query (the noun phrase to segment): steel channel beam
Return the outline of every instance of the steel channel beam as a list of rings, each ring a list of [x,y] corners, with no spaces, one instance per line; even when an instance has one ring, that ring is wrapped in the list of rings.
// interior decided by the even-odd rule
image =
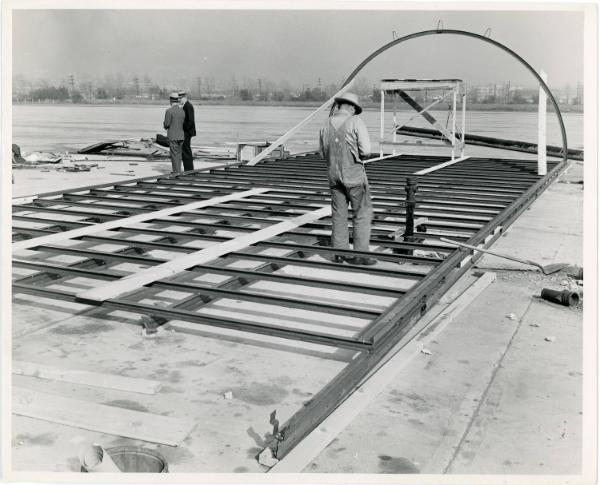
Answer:
[[[285,307],[352,317],[372,320],[381,312],[356,308],[351,306],[340,306],[312,301],[308,302],[302,300],[291,298],[245,291],[235,291],[208,287],[196,284],[169,281],[167,282],[156,282],[148,286],[152,288],[162,288],[168,290],[186,292],[192,292],[197,295],[203,295],[218,299],[226,298],[270,305],[279,305]],[[123,276],[105,271],[88,270],[84,270],[87,277],[114,280],[119,279]],[[137,290],[127,295],[124,299],[129,299],[136,296],[144,291]],[[46,272],[61,271],[56,268],[51,269],[47,267]],[[68,267],[62,270],[68,272]]]
[[[270,281],[288,284],[307,286],[317,288],[368,294],[393,298],[399,298],[406,291],[398,290],[393,290],[373,285],[354,284],[349,282],[342,282],[311,279],[307,277],[303,277],[272,273],[257,269],[252,271],[211,265],[204,265],[193,269],[201,274],[219,274],[241,279],[249,282],[264,281]],[[54,272],[61,274],[75,274],[83,277],[92,276],[98,279],[113,280],[115,276],[123,276],[114,272],[95,271],[79,266],[62,266],[49,263],[33,262],[18,260],[13,260],[14,267],[33,269],[37,271]],[[272,271],[279,267],[275,264],[267,262],[263,265],[267,267]],[[27,276],[17,282],[24,282]]]
[[[176,242],[172,243],[161,243],[154,241],[139,241],[111,236],[96,236],[88,235],[73,239],[75,240],[92,241],[128,245],[142,248],[159,249],[170,251],[190,252],[196,248],[182,246]],[[205,234],[200,234],[192,232],[178,232],[155,229],[129,228],[124,227],[114,230],[115,236],[119,233],[126,233],[155,235],[164,238],[214,241],[225,241],[229,238]],[[391,249],[417,249],[429,251],[448,252],[454,249],[447,246],[436,245],[427,242],[416,243],[393,241],[388,238],[371,237],[371,242],[375,245]],[[378,259],[397,261],[414,261],[418,262],[425,261],[420,256],[418,260],[413,256],[384,253],[377,253]],[[36,235],[52,234],[58,232],[45,229],[19,228],[13,226],[13,232],[17,235],[31,234]],[[309,237],[317,240],[328,239],[330,235],[324,235],[289,231],[277,237],[281,238],[292,236]],[[304,245],[266,241],[252,245],[260,247],[288,247],[293,250]],[[336,250],[335,254],[344,254],[350,256],[368,256],[373,253],[350,250]],[[335,252],[326,246],[309,246],[315,253],[328,253]],[[429,239],[439,239],[439,235],[423,233]],[[467,240],[468,236],[452,235],[456,239]],[[350,243],[354,240],[350,229]],[[73,223],[64,224],[68,229]]]
[[[290,418],[279,430],[284,440],[274,444],[276,456],[281,459],[321,422],[354,390],[356,386],[385,355],[402,336],[406,334],[421,315],[425,313],[431,303],[437,299],[463,274],[472,266],[468,264],[456,269],[458,264],[469,251],[462,249],[457,249],[454,254],[434,270],[431,275],[412,288],[410,292],[396,304],[389,308],[379,319],[385,326],[375,322],[360,334],[363,339],[373,339],[373,351],[368,354],[362,354],[345,368],[304,407]],[[470,245],[477,245],[498,226],[508,227],[554,179],[566,167],[566,162],[562,162],[529,189],[510,206],[507,210],[500,214],[484,228],[471,238]],[[378,333],[376,339],[374,332]]]
[[[471,176],[467,182],[461,177],[455,180],[433,177],[433,176],[423,183],[423,188],[436,188],[435,181],[439,180],[440,184],[445,182],[447,188],[450,193],[467,193],[472,192],[476,182],[482,182],[484,186],[479,185],[479,191],[475,194],[482,194],[504,195],[508,196],[520,193],[529,184],[522,184],[516,187],[510,186],[505,188],[496,186],[491,178],[487,178],[475,179]],[[272,184],[277,184],[280,188],[289,186],[296,187],[301,184],[307,188],[311,186],[307,184],[311,180],[305,180],[300,176],[296,178],[288,174],[286,176],[266,178],[264,174],[245,173],[239,175],[239,184],[244,183],[249,186],[263,186],[268,187],[270,182]],[[367,173],[370,183],[375,186],[392,186],[397,187],[399,183],[387,182],[384,180],[379,180],[375,177],[371,176]],[[224,174],[216,174],[208,180],[220,179],[231,181],[231,178]],[[328,190],[328,185],[319,183],[314,186],[321,190]],[[193,183],[198,183],[202,180],[195,177],[190,177],[187,181]],[[326,180],[326,172],[317,180]],[[389,181],[389,176],[385,178]]]
[[[176,319],[200,324],[249,332],[320,344],[338,348],[344,348],[352,350],[367,351],[371,350],[371,344],[355,339],[317,332],[311,332],[283,327],[266,325],[261,323],[238,320],[231,318],[204,315],[184,310],[166,309],[148,305],[119,300],[108,300],[102,303],[102,307],[111,310],[118,310],[170,319]],[[74,295],[67,292],[18,283],[13,285],[18,292],[62,301],[78,302]]]
[[[278,257],[251,253],[240,251],[228,253],[228,256],[234,256],[240,259],[255,260],[279,264],[284,264],[296,266],[304,266],[316,268],[323,268],[349,272],[358,272],[376,275],[406,278],[419,280],[423,278],[423,273],[406,270],[391,270],[380,268],[367,267],[348,264],[342,264],[311,261],[299,258],[285,257]],[[48,245],[44,245],[36,248],[37,251],[58,254],[68,254],[84,258],[133,263],[149,266],[165,263],[167,259],[148,257],[150,256],[137,256],[126,254],[113,253]],[[131,247],[136,247],[135,242],[132,241]],[[339,250],[340,254],[347,251]]]
[[[255,198],[270,200],[278,200],[289,203],[295,206],[299,206],[298,200],[315,204],[329,203],[330,197],[325,195],[319,196],[315,195],[310,198],[306,197],[278,196],[270,193],[269,195],[260,195]],[[399,198],[372,196],[374,206],[383,205],[404,206],[405,202],[403,198]],[[476,216],[481,216],[485,214],[496,215],[499,211],[485,210],[474,211],[467,209],[459,209],[453,208],[452,210],[461,214]],[[160,197],[164,199],[164,202],[156,202],[157,204],[174,205],[180,204],[182,202],[171,202],[173,196],[167,195],[161,195],[148,193],[148,197],[156,198]],[[128,196],[121,198],[102,196],[101,199],[124,201],[125,202],[146,201],[141,199],[131,198]],[[447,214],[449,210],[439,207],[428,207],[426,210],[433,213]],[[76,195],[76,197],[83,199],[97,199],[98,195],[92,194],[90,196],[80,195]],[[194,198],[186,196],[183,200],[194,200]],[[75,196],[71,195],[70,194],[68,200]]]
[[[416,215],[422,217],[427,216],[430,220],[427,225],[441,227],[453,227],[442,223],[447,222],[456,222],[471,223],[471,221],[487,221],[491,218],[477,217],[471,217],[467,218],[459,216],[443,216],[432,215],[422,212],[417,212]],[[90,207],[91,203],[77,202],[70,201],[63,203],[42,200],[35,203],[40,204],[44,204],[43,208],[37,204],[33,210],[39,210],[72,215],[72,209],[56,208],[51,206],[58,205],[68,205],[72,207]],[[142,213],[152,212],[154,209],[115,205],[101,204],[93,206],[96,208],[104,208],[134,215]],[[305,205],[291,204],[284,207],[300,211],[298,212],[277,211],[266,209],[252,209],[255,211],[259,211],[282,216],[293,214],[302,214],[301,210],[307,210],[314,209],[315,206]],[[223,208],[241,210],[246,206],[239,204],[231,204],[225,203],[211,206],[216,209]],[[390,215],[403,215],[403,212],[394,211],[391,209],[379,209],[375,208],[374,213],[384,213]],[[255,205],[262,204],[270,207],[277,204],[270,204],[266,202],[255,202],[248,199],[248,204]],[[154,223],[158,221],[165,222],[170,221],[160,218],[146,220],[145,223]],[[193,214],[193,217],[202,217],[201,213],[196,214],[189,212],[183,212],[177,216],[185,214]],[[112,216],[117,219],[126,215],[106,214],[102,214],[102,216]],[[159,202],[157,205],[166,205]],[[234,229],[230,227],[227,229]]]
[[[422,187],[422,193],[428,194],[420,197],[417,193],[417,201],[428,202],[451,206],[469,206],[475,204],[482,205],[482,199],[476,199],[464,197],[453,197],[447,193],[445,196],[436,196],[437,192],[444,185],[436,184],[434,190],[428,190]],[[269,193],[274,195],[278,193],[293,194],[291,193],[299,194],[298,199],[309,196],[317,196],[320,194],[329,201],[329,191],[326,185],[314,187],[312,191],[306,191],[307,185],[296,184],[292,186],[297,191],[287,190],[281,190],[281,184],[275,182],[265,183],[273,188]],[[403,185],[393,183],[393,187],[388,187],[381,189],[376,185],[371,184],[371,191],[374,199],[383,198],[387,195],[397,193],[402,197],[395,199],[401,202],[404,200],[403,196],[404,194]],[[188,188],[195,186],[193,183],[182,185],[182,182],[171,182],[173,183],[160,185],[160,187],[167,186],[168,188],[162,189],[160,188],[154,189],[155,185],[143,183],[139,186],[144,187],[148,190],[173,190],[174,186],[176,192],[188,192],[193,193],[197,191]],[[507,207],[508,203],[499,204],[497,201],[493,207],[501,209]],[[126,192],[128,188],[135,189],[135,187],[123,187],[117,186],[115,190]],[[464,200],[464,204],[450,202],[453,200]],[[251,183],[245,186],[251,186]],[[200,188],[204,185],[198,185]],[[498,198],[490,198],[493,200]]]

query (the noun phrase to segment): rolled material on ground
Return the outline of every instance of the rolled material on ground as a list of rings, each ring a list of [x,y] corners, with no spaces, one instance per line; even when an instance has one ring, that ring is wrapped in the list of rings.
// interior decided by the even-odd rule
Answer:
[[[82,465],[88,472],[109,473],[121,473],[121,471],[114,462],[107,451],[99,443],[92,443],[89,447],[83,448],[80,453],[80,460]]]
[[[579,304],[580,298],[577,292],[572,291],[568,290],[555,290],[544,288],[541,292],[541,297],[545,300],[556,303],[566,306],[575,306]]]

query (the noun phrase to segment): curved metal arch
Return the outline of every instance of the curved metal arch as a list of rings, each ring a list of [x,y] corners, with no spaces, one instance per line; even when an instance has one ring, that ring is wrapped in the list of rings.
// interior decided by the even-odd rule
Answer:
[[[522,57],[504,45],[487,37],[471,32],[444,28],[439,29],[423,31],[407,35],[393,40],[375,51],[359,64],[344,82],[343,86],[347,85],[362,69],[368,63],[383,52],[396,45],[415,38],[433,35],[445,34],[466,36],[478,39],[495,46],[506,52],[519,61],[537,80],[546,93],[552,104],[559,123],[561,132],[563,149],[563,161],[567,161],[567,139],[566,132],[562,116],[556,100],[545,82],[530,64],[525,61]]]

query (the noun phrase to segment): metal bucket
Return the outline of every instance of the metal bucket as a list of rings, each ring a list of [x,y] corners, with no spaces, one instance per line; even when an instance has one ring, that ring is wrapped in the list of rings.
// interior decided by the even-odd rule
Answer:
[[[168,473],[168,463],[160,454],[152,450],[140,447],[124,446],[122,447],[114,447],[106,449],[106,451],[121,471],[125,473]],[[81,468],[81,472],[89,472],[83,465]]]

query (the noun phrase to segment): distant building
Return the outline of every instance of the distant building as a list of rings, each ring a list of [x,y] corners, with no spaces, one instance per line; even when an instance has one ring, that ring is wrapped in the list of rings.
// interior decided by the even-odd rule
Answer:
[[[576,91],[576,97],[573,103],[579,105],[583,104],[584,96],[583,87],[583,83],[578,81]]]

